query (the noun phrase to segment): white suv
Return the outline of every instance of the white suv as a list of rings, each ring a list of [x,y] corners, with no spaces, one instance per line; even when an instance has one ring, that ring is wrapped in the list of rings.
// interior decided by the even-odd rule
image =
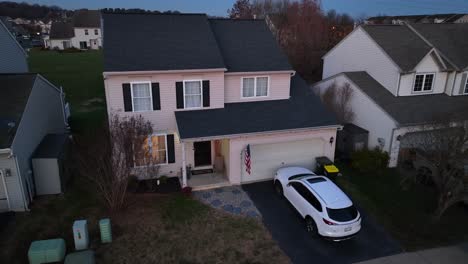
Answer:
[[[301,167],[286,167],[278,170],[275,176],[274,181],[275,188],[278,194],[285,197],[295,208],[305,220],[307,230],[315,235],[319,235],[332,240],[337,241],[344,240],[352,237],[360,231],[361,227],[361,218],[359,213],[353,205],[352,201],[348,197],[342,190],[326,177],[322,176],[318,176],[309,170]]]

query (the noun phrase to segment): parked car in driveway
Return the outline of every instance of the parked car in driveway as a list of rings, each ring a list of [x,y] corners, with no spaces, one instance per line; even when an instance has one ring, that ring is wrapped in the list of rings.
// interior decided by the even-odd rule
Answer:
[[[307,169],[299,167],[286,167],[278,170],[274,179],[274,185],[277,192],[280,196],[284,196],[294,207],[304,219],[307,231],[314,235],[321,236],[336,241],[348,239],[357,234],[361,228],[361,218],[360,214],[354,206],[352,202],[344,192],[330,180],[323,176],[319,176]]]

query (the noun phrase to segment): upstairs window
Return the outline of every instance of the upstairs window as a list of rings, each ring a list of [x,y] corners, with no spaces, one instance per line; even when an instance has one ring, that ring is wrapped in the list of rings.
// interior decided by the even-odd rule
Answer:
[[[243,77],[242,80],[242,93],[241,97],[243,98],[262,97],[267,97],[268,95],[269,83],[269,77],[267,76],[261,76],[257,77]]]
[[[131,83],[131,91],[132,97],[133,111],[135,112],[150,111],[153,109],[152,104],[151,83],[149,82],[144,82],[142,83]]]
[[[88,29],[86,29],[84,30],[85,34],[85,35],[89,35]]]
[[[433,83],[435,74],[431,74],[433,73],[429,74],[417,74],[415,78],[413,90],[415,92],[424,92],[431,91],[433,87]]]
[[[100,34],[98,32],[98,29],[94,29],[94,34],[96,35]]]
[[[203,102],[202,101],[202,81],[200,80],[195,80],[193,81],[184,81],[184,108],[198,108],[202,107]]]

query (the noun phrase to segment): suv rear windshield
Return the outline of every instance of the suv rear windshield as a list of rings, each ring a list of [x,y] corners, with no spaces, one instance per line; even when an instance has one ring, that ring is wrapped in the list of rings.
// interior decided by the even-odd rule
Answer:
[[[358,212],[354,206],[350,206],[350,207],[339,209],[333,209],[327,208],[327,212],[330,219],[340,222],[345,222],[353,220],[357,217],[358,213]]]

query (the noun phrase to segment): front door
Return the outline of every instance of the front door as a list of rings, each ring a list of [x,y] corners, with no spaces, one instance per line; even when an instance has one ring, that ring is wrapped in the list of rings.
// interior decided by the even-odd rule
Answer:
[[[211,141],[202,141],[200,142],[194,142],[194,159],[195,167],[210,165],[211,165]]]

